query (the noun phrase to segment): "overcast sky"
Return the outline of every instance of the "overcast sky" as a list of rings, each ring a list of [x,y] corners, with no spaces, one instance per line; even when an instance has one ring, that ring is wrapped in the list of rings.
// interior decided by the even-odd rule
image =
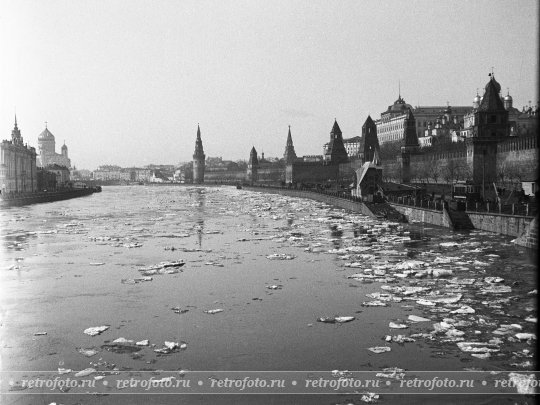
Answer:
[[[58,153],[65,139],[73,165],[92,170],[103,164],[117,164],[124,167],[151,164],[174,164],[192,159],[198,122],[206,155],[235,160],[248,158],[252,146],[267,156],[283,156],[289,124],[297,155],[322,154],[322,146],[327,140],[336,117],[345,138],[358,136],[369,113],[375,120],[398,97],[398,81],[405,101],[414,105],[471,105],[477,88],[483,89],[492,66],[505,94],[508,86],[516,107],[538,102],[538,0],[434,1],[318,1],[218,0],[214,1],[154,0],[97,1],[0,0],[0,121],[1,139],[10,139],[15,109],[25,142],[37,148],[37,139],[45,124],[56,137]]]

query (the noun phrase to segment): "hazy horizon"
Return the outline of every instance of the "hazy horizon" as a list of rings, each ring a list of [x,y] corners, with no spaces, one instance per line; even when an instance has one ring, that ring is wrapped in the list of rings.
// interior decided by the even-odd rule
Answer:
[[[24,141],[37,148],[37,139],[48,121],[48,129],[55,135],[57,154],[65,139],[72,165],[91,170],[108,163],[126,167],[191,161],[199,123],[206,155],[231,160],[248,159],[252,145],[266,156],[283,156],[289,124],[297,155],[321,154],[336,117],[345,138],[361,135],[361,128],[369,113],[374,120],[398,97],[398,82],[405,101],[412,105],[471,105],[478,87],[481,94],[492,68],[505,95],[508,87],[516,108],[538,103],[538,2],[534,0],[512,1],[340,1],[142,1],[73,1],[3,0],[0,4],[0,52],[4,58],[0,96],[0,139],[10,139],[15,109]]]

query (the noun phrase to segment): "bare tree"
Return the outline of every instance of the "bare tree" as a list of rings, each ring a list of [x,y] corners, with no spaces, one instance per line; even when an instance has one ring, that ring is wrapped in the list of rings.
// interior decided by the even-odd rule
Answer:
[[[433,179],[434,183],[437,183],[441,176],[441,165],[437,162],[433,161],[430,168],[431,172],[431,178]]]
[[[453,160],[448,160],[442,169],[442,176],[446,183],[450,184],[453,183],[455,176],[456,167],[455,166]]]
[[[449,159],[445,165],[442,169],[442,177],[447,183],[452,184],[461,180],[465,180],[471,177],[470,169],[466,163],[459,162],[454,159]]]
[[[417,168],[417,177],[419,181],[425,183],[429,183],[429,182],[431,175],[431,161],[428,161],[424,160],[422,161],[421,161]]]
[[[508,166],[507,162],[501,159],[502,160],[497,160],[496,167],[496,181],[501,184],[505,187],[507,186],[508,178]]]

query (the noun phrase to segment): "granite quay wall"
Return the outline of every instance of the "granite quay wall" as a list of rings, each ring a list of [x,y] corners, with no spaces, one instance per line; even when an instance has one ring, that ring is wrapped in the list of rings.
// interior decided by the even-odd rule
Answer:
[[[408,206],[394,203],[388,203],[399,212],[405,215],[410,222],[421,222],[443,227],[452,227],[448,217],[444,215],[443,211],[413,207]]]
[[[475,228],[478,229],[501,234],[511,236],[521,236],[528,231],[534,218],[529,217],[498,214],[467,212],[467,213]]]
[[[538,219],[525,216],[509,215],[490,213],[482,213],[466,211],[475,229],[483,230],[504,235],[517,237],[516,244],[531,248],[537,248],[538,234]],[[351,198],[345,198],[337,193],[329,193],[325,194],[311,191],[273,187],[243,187],[252,191],[267,192],[301,198],[309,198],[355,212],[359,212],[367,216],[376,217],[374,213],[364,204]],[[452,229],[453,224],[446,210],[423,208],[389,202],[388,204],[406,217],[410,222],[421,222]]]
[[[204,174],[204,182],[238,182],[245,181],[246,177],[246,170],[237,170],[225,171],[227,170],[219,171],[211,171],[207,170]]]
[[[337,193],[322,193],[305,190],[271,187],[245,187],[243,188],[252,191],[265,192],[301,198],[307,198],[333,205],[337,207],[355,212],[359,212],[367,216],[376,217],[376,215],[360,201],[355,201],[351,196],[351,199],[338,196]]]
[[[533,249],[538,249],[538,218],[534,218],[530,223],[528,227],[524,230],[523,234],[517,238],[515,243],[522,246]]]

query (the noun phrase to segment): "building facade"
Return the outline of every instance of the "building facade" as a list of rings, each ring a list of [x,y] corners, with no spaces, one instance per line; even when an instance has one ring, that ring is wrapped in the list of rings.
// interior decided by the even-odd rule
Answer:
[[[70,170],[66,166],[55,164],[50,164],[44,168],[46,172],[54,173],[56,180],[56,188],[61,187],[67,187],[70,180]]]
[[[132,182],[150,182],[155,171],[154,169],[146,168],[138,168],[134,167],[128,168],[124,168],[114,165],[102,165],[92,172],[91,179],[98,181]]]
[[[526,183],[537,180],[537,173],[539,157],[538,150],[538,132],[527,135],[515,136],[511,129],[515,122],[511,118],[511,104],[500,95],[501,86],[491,74],[482,97],[475,98],[473,112],[464,117],[465,128],[461,129],[467,136],[460,136],[462,142],[455,143],[449,142],[437,148],[421,148],[415,136],[416,123],[411,124],[412,114],[408,120],[405,140],[398,158],[399,167],[390,159],[384,163],[385,177],[405,183],[409,182],[436,183],[441,181],[447,184],[462,181],[474,186],[481,194],[482,198],[492,198],[493,183],[518,190]]]
[[[55,148],[55,136],[46,127],[43,132],[38,136],[38,155],[37,162],[39,167],[44,167],[55,164],[60,166],[64,166],[69,169],[71,168],[71,162],[68,156],[68,149],[64,142],[60,154],[56,153]]]
[[[4,140],[0,145],[0,190],[3,195],[13,193],[25,193],[37,191],[37,176],[36,153],[35,148],[27,146],[24,142],[15,117],[15,121],[14,128],[11,135],[11,140]]]
[[[380,144],[391,142],[404,142],[406,130],[405,125],[405,120],[408,110],[411,110],[415,118],[415,129],[418,138],[425,136],[425,132],[429,127],[433,128],[438,120],[446,122],[453,125],[459,125],[463,122],[463,117],[473,109],[468,106],[418,106],[414,108],[409,104],[408,105],[400,94],[398,98],[392,106],[391,104],[385,112],[381,113],[381,118],[375,122],[377,127],[377,134]]]

